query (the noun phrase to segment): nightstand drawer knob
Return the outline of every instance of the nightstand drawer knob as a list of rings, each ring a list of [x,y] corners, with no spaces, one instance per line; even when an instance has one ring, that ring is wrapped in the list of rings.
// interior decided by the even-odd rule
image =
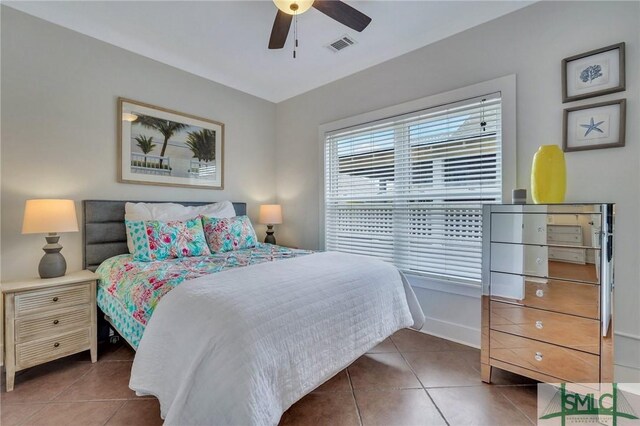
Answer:
[[[543,322],[541,321],[536,321],[535,323],[535,327],[538,329],[543,329]]]
[[[536,290],[536,296],[539,297],[543,297],[544,295],[544,291],[540,289]]]
[[[534,355],[535,360],[540,362],[541,361],[543,360],[543,354],[540,352],[536,352],[535,357]]]
[[[61,343],[57,342],[55,343],[54,344],[55,349],[56,348],[60,346],[60,344]]]
[[[57,296],[52,299],[53,302],[57,302],[59,299]]]
[[[58,321],[57,319],[53,321],[53,324],[56,325],[59,323],[59,319]]]

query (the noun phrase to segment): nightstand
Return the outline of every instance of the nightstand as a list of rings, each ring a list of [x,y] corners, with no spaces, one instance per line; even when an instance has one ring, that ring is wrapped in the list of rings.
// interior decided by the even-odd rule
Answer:
[[[2,292],[4,303],[4,313],[6,388],[7,392],[13,390],[15,372],[89,349],[92,363],[97,361],[96,283],[97,277],[93,272],[85,270],[56,278],[6,282],[2,283]]]

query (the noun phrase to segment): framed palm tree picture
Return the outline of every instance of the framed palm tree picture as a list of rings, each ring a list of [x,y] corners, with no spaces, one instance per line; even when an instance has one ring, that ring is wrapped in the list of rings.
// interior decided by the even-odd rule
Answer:
[[[178,186],[214,189],[223,189],[223,166],[224,124],[219,122],[119,97],[118,101],[119,167],[119,182],[159,185]]]

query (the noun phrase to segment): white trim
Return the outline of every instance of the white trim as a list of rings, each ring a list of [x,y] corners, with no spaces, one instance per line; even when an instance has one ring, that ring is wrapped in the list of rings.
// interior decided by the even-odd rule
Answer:
[[[412,287],[413,287],[460,295],[479,299],[482,294],[482,290],[481,286],[462,283],[454,281],[434,278],[407,273],[403,273]]]
[[[640,368],[631,367],[618,364],[614,364],[614,380],[619,383],[640,383]]]
[[[328,125],[321,125],[318,129],[318,139],[320,142],[318,145],[319,153],[318,157],[319,159],[319,169],[321,172],[321,176],[318,180],[319,190],[319,223],[318,230],[319,228],[318,250],[326,250],[325,237],[325,180],[326,172],[325,149],[325,142],[326,144],[325,135],[329,130]]]
[[[513,74],[450,91],[425,97],[411,101],[328,123],[320,125],[318,129],[320,169],[322,174],[319,184],[319,192],[320,196],[319,211],[320,222],[319,231],[319,249],[325,249],[325,213],[324,209],[325,187],[325,163],[324,153],[325,133],[370,122],[451,103],[465,99],[477,97],[491,93],[500,92],[502,101],[502,171],[503,181],[502,190],[504,203],[511,200],[511,190],[517,187],[516,170],[516,76]]]
[[[635,394],[636,395],[640,395],[640,375],[636,376],[635,375],[635,380],[627,380],[624,383],[618,382],[618,389]],[[614,370],[614,375],[616,374]]]
[[[640,335],[633,334],[620,331],[614,331],[614,333],[617,337],[618,336],[634,340],[640,341]]]
[[[640,352],[640,335],[619,331],[614,331],[615,339],[615,369],[614,376],[616,381],[624,381],[628,382],[633,379],[640,384],[640,359],[638,355]]]
[[[429,317],[425,317],[425,322],[420,332],[479,349],[480,347],[480,340],[481,330],[479,329],[460,324]]]

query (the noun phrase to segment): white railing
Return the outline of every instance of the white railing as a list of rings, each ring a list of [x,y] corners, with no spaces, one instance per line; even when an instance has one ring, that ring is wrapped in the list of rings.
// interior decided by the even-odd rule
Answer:
[[[139,153],[131,153],[131,171],[134,173],[160,175],[171,175],[170,157],[159,156]]]
[[[202,162],[198,160],[190,160],[189,175],[195,177],[208,177],[215,176],[216,172],[216,167],[215,162]]]

